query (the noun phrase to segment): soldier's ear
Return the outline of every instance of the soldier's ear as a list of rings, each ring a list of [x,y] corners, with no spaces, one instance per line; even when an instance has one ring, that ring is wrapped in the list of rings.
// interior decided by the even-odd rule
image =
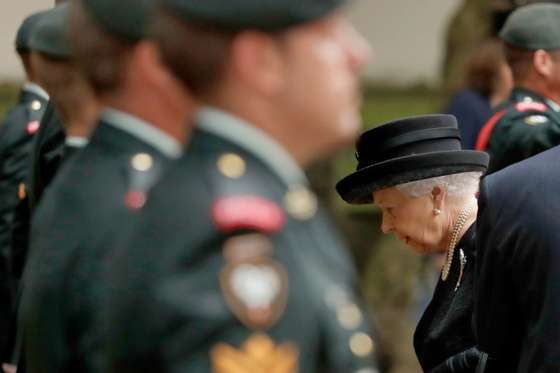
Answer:
[[[543,76],[548,77],[552,76],[554,73],[554,66],[555,62],[553,56],[548,52],[544,50],[540,49],[535,51],[533,55],[533,66],[538,73]]]
[[[268,34],[255,31],[245,31],[236,36],[231,48],[231,58],[230,73],[234,74],[243,84],[260,93],[268,96],[276,93],[283,84],[282,67],[282,59],[272,37]]]

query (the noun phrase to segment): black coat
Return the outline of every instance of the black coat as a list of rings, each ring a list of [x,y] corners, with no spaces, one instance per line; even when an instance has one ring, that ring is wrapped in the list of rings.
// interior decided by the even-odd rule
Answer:
[[[107,342],[112,372],[211,372],[214,365],[234,363],[236,353],[241,360],[255,358],[246,348],[251,343],[264,347],[264,342],[258,338],[266,335],[271,346],[284,352],[277,364],[288,364],[294,356],[291,350],[296,349],[295,362],[301,372],[375,372],[372,341],[369,336],[368,317],[356,292],[355,272],[346,252],[321,210],[317,211],[312,203],[314,197],[300,185],[286,183],[255,154],[225,138],[201,130],[195,134],[187,152],[154,188],[137,224],[128,236],[110,273],[111,297],[108,308],[110,333]],[[235,281],[227,274],[236,269],[242,270],[243,263],[287,276],[286,305],[272,308],[276,318],[257,327],[253,322],[243,297],[252,295],[251,290],[228,288]],[[299,212],[286,208],[290,190],[301,190]],[[263,287],[261,291],[283,304],[282,290]],[[262,358],[270,362],[279,357],[272,349]],[[255,280],[260,272],[243,272]]]
[[[8,331],[8,326],[14,302],[15,282],[11,275],[11,232],[14,219],[14,212],[19,200],[25,198],[25,189],[24,185],[28,183],[29,174],[30,154],[31,149],[39,123],[47,105],[47,100],[43,97],[30,91],[22,90],[17,104],[8,113],[0,127],[0,296],[1,300],[0,305],[0,349],[4,350]]]
[[[560,372],[560,197],[558,186],[560,182],[560,147],[556,147],[485,178],[481,186],[477,237],[478,259],[476,272],[475,323],[480,349],[490,355],[490,368],[487,372],[516,372],[521,373]]]
[[[433,298],[418,324],[414,337],[414,345],[418,359],[424,372],[432,372],[435,368],[442,372],[474,372],[478,362],[476,351],[472,350],[468,353],[469,358],[461,364],[463,353],[476,346],[475,334],[472,327],[474,278],[476,258],[475,241],[475,227],[473,224],[463,236],[456,248],[449,276],[446,281],[439,280],[435,290]],[[462,249],[466,260],[461,277],[461,262],[460,253]],[[442,368],[447,365],[447,370]],[[457,284],[460,284],[456,291]]]
[[[33,218],[29,261],[24,274],[22,303],[20,313],[24,338],[24,348],[28,372],[104,372],[91,352],[96,340],[92,337],[91,320],[99,308],[97,272],[105,252],[111,248],[107,243],[113,235],[118,235],[130,220],[131,213],[125,202],[125,197],[130,189],[142,193],[153,181],[153,177],[159,176],[160,167],[168,160],[159,150],[134,136],[109,124],[101,122],[90,139],[90,143],[65,163],[46,192]],[[150,170],[138,173],[131,165],[131,159],[140,153],[149,155],[153,163]]]

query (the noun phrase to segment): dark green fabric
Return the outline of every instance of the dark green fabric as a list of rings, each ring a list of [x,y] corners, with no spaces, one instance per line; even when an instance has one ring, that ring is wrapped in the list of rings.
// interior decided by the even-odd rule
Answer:
[[[194,134],[186,155],[175,162],[161,182],[155,186],[133,229],[123,239],[122,247],[108,272],[109,300],[105,307],[108,335],[105,345],[109,348],[110,372],[129,373],[158,372],[211,372],[210,350],[219,343],[227,343],[237,348],[258,330],[243,325],[226,304],[220,285],[220,272],[226,263],[223,252],[224,243],[230,238],[249,233],[262,234],[273,246],[273,258],[286,269],[289,280],[287,307],[276,324],[264,331],[276,343],[293,342],[299,350],[299,372],[376,372],[374,356],[357,357],[351,353],[348,342],[351,336],[358,332],[370,333],[368,317],[356,289],[356,275],[352,264],[335,231],[322,212],[305,221],[295,219],[286,212],[286,223],[278,232],[268,233],[250,229],[234,229],[228,232],[219,231],[212,217],[212,204],[227,196],[252,196],[261,198],[282,207],[284,197],[291,186],[284,183],[261,160],[237,145],[221,137],[199,130]],[[343,329],[337,318],[337,308],[329,300],[329,294],[337,294],[360,309],[364,318],[352,329]],[[227,153],[236,153],[246,161],[246,173],[239,179],[228,179],[217,170],[216,163],[220,156]]]
[[[20,199],[19,194],[19,184],[28,182],[31,146],[35,135],[28,131],[28,126],[38,122],[43,114],[47,104],[46,99],[32,92],[22,90],[17,105],[10,110],[0,126],[0,295],[3,300],[0,304],[0,349],[4,352],[6,348],[7,338],[10,333],[8,330],[15,304],[15,286],[17,282],[12,275],[11,265],[13,261],[11,254],[11,230],[14,219],[15,209]],[[41,105],[37,106],[38,101]]]
[[[544,3],[538,3],[519,8],[510,15],[503,27],[500,33],[500,37],[508,44],[517,47],[532,50],[536,50],[540,49],[549,50],[560,49],[560,4]]]
[[[68,17],[69,8],[67,4],[61,4],[45,12],[32,31],[30,38],[29,45],[31,49],[49,56],[53,58],[64,59],[69,59],[71,56],[71,49],[67,33]]]
[[[494,172],[560,144],[560,113],[555,105],[534,92],[520,88],[515,88],[512,92],[508,102],[503,109],[505,113],[493,128],[486,150],[490,156],[489,172]],[[524,102],[542,103],[544,110],[520,110],[517,105]]]
[[[258,29],[268,31],[276,31],[300,24],[316,20],[335,10],[348,1],[344,0],[238,0],[234,1],[228,0],[160,0],[164,7],[170,10],[186,21],[207,24],[233,30],[244,29]]]
[[[24,19],[17,32],[15,42],[15,46],[17,51],[22,52],[29,52],[30,50],[29,41],[30,43],[30,38],[33,29],[46,11],[42,11],[33,14]]]
[[[149,17],[154,9],[155,0],[81,0],[84,7],[99,26],[105,31],[112,35],[131,41],[136,41],[144,38],[147,34],[149,23]]]
[[[169,160],[150,145],[102,121],[92,135],[89,145],[72,156],[65,164],[51,184],[35,213],[29,259],[24,276],[24,288],[20,315],[23,321],[26,358],[28,370],[55,373],[74,372],[89,373],[106,372],[103,361],[95,351],[98,346],[98,336],[92,322],[103,301],[99,278],[104,256],[112,249],[110,238],[118,235],[131,220],[131,213],[125,205],[125,195],[132,186],[133,176],[129,171],[131,157],[138,153],[147,153],[153,156],[154,166],[153,171],[161,170],[158,166]]]

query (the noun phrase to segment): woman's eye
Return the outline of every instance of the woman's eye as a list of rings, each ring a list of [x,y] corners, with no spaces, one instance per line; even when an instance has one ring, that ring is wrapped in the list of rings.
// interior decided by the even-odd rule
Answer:
[[[394,209],[391,207],[385,209],[388,214],[392,216],[394,216]]]

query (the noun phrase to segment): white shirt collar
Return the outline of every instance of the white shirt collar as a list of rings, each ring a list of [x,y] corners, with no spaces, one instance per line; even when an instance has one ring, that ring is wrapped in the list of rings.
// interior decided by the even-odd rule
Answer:
[[[182,147],[180,143],[172,137],[167,134],[156,127],[141,119],[125,112],[111,108],[107,108],[100,114],[100,119],[114,127],[119,129],[132,135],[144,142],[150,144],[171,159],[176,159],[180,157],[182,153]]]
[[[307,185],[308,181],[303,171],[293,158],[279,143],[262,131],[239,118],[233,115],[214,107],[207,106],[201,109],[197,114],[197,118],[196,122],[199,129],[226,139],[241,147],[255,156],[266,164],[288,185],[300,184]]]
[[[45,99],[45,100],[49,100],[49,95],[43,88],[36,84],[31,82],[27,82],[25,83],[24,83],[22,88],[23,90],[28,92],[33,93]]]

